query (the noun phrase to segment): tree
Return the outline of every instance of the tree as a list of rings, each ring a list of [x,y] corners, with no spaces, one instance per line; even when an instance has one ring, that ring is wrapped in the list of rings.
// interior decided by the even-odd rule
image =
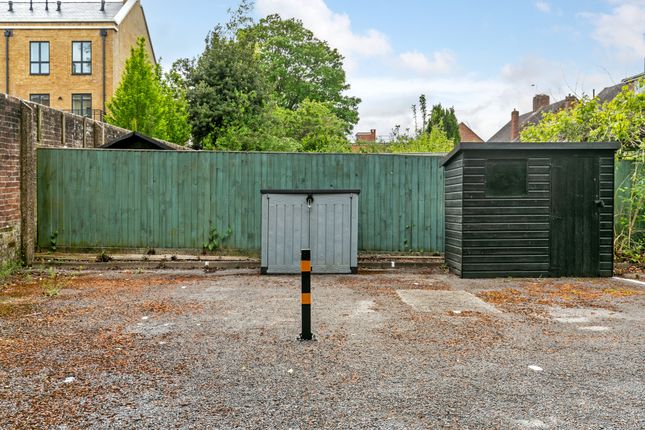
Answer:
[[[415,136],[410,136],[393,131],[397,137],[395,141],[389,146],[389,151],[395,153],[415,153],[438,152],[448,152],[452,150],[455,144],[453,140],[447,136],[444,130],[440,127],[435,127],[428,133],[421,133]]]
[[[272,87],[276,103],[283,108],[295,110],[307,99],[328,104],[335,115],[344,122],[345,132],[349,133],[358,120],[358,110],[359,98],[347,96],[345,92],[350,88],[343,67],[343,57],[336,49],[332,49],[327,43],[316,38],[311,31],[305,28],[300,20],[292,19],[282,20],[279,15],[269,15],[261,20],[256,25],[239,30],[239,39],[256,45],[257,57],[263,72]]]
[[[114,95],[107,105],[106,122],[157,138],[170,140],[183,145],[190,137],[187,121],[187,105],[183,93],[174,87],[172,83],[164,81],[159,67],[153,65],[147,52],[145,39],[141,37],[131,51],[130,56],[126,61],[123,77]]]
[[[432,133],[433,129],[438,127],[445,132],[446,136],[456,144],[460,144],[460,138],[458,122],[453,107],[444,109],[440,103],[433,106],[428,119],[427,128],[427,133]],[[425,96],[422,95],[424,104],[425,104]]]
[[[631,90],[628,86],[624,86],[619,94],[610,101],[603,104],[599,99],[583,96],[573,107],[555,112],[545,113],[539,123],[525,128],[521,131],[520,138],[522,142],[601,142],[616,141],[622,144],[618,155],[623,158],[643,160],[645,152],[645,93]],[[640,88],[645,87],[645,81],[641,80],[636,86]]]
[[[645,223],[645,177],[643,170],[645,159],[645,92],[632,90],[628,86],[624,86],[619,94],[610,101],[603,103],[598,99],[584,96],[573,107],[553,113],[545,113],[539,123],[525,128],[521,131],[520,138],[522,142],[602,142],[617,141],[622,145],[618,153],[618,158],[639,161],[641,163],[634,163],[626,184],[620,184],[615,198],[620,202],[616,216],[615,252],[619,255],[639,261],[645,260],[645,234],[643,230]],[[636,88],[645,88],[645,80],[636,83]]]
[[[196,61],[182,60],[177,66],[186,77],[187,87],[187,97],[190,103],[189,118],[196,146],[208,148],[218,148],[222,146],[216,142],[221,135],[232,135],[227,129],[253,129],[263,114],[270,98],[269,87],[256,57],[254,41],[246,39],[236,37],[241,28],[249,25],[250,21],[249,14],[253,4],[248,1],[243,0],[237,10],[228,12],[232,13],[229,22],[223,25],[218,24],[207,37],[205,50]]]

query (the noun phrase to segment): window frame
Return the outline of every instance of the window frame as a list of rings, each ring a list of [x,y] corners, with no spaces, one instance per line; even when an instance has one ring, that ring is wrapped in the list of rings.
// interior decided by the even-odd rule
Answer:
[[[92,105],[92,93],[72,93],[71,98],[71,112],[77,115],[92,118],[92,112],[93,114]],[[81,109],[80,113],[74,109],[75,97],[81,97],[80,104],[81,102]],[[85,97],[86,95],[89,100],[89,107],[85,107],[84,105],[87,100]],[[89,109],[89,115],[82,113],[84,109]]]
[[[522,158],[489,158],[485,160],[484,185],[484,196],[487,198],[516,198],[527,197],[529,194],[529,174],[528,159]],[[507,192],[503,193],[493,192],[492,188],[490,188],[489,181],[492,174],[491,169],[495,163],[501,163],[499,162],[510,163],[514,162],[523,164],[524,170],[523,192]]]
[[[29,41],[29,74],[36,76],[46,76],[50,75],[51,71],[51,45],[49,41]],[[38,60],[33,62],[32,58],[32,50],[34,45],[38,45]],[[43,62],[42,57],[42,45],[47,45],[47,54],[48,60]],[[42,73],[42,66],[47,63],[47,73]],[[38,65],[38,72],[34,73],[32,69],[32,65]]]
[[[44,106],[50,107],[51,105],[51,98],[49,93],[33,93],[29,94],[29,101],[31,102],[40,104]],[[46,97],[47,99],[47,104],[43,103],[42,102],[42,98],[43,98]],[[37,98],[41,101],[37,101],[33,99]]]
[[[71,71],[72,75],[92,75],[92,66],[93,54],[92,41],[84,40],[80,40],[76,41],[72,41],[71,52]],[[89,61],[83,60],[83,44],[89,44]],[[80,44],[80,60],[76,61],[74,58],[74,44]],[[83,69],[84,65],[89,65],[89,72],[84,72]],[[75,66],[77,63],[80,67],[80,72],[75,72]]]

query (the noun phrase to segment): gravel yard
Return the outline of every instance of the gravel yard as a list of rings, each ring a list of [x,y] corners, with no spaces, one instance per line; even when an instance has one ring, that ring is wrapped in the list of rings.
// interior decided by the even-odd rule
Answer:
[[[36,276],[0,287],[0,429],[26,428],[77,429],[246,428],[315,429],[319,428],[578,429],[644,429],[645,421],[645,286],[609,279],[530,279],[462,280],[437,270],[367,272],[352,276],[312,276],[314,342],[297,342],[300,330],[299,277],[260,276],[251,271],[187,272],[85,272]]]

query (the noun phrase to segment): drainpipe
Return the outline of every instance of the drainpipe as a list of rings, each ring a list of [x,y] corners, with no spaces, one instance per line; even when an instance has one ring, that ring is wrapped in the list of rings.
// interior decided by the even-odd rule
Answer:
[[[102,102],[102,112],[100,120],[102,123],[103,119],[106,109],[106,40],[108,32],[107,29],[101,29],[100,33],[102,40],[102,89],[103,93]]]
[[[13,36],[13,31],[11,30],[5,30],[4,34],[5,36],[5,43],[6,53],[5,58],[6,62],[5,66],[6,84],[6,93],[9,94],[9,88],[10,80],[9,75],[10,77],[9,70],[9,38]]]

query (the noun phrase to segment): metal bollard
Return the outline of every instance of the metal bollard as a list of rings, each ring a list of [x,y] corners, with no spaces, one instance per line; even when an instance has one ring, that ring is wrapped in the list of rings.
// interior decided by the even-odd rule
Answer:
[[[312,340],[313,336],[311,330],[311,252],[308,248],[301,250],[301,301],[302,323],[302,331],[299,338],[300,341],[308,340]]]

